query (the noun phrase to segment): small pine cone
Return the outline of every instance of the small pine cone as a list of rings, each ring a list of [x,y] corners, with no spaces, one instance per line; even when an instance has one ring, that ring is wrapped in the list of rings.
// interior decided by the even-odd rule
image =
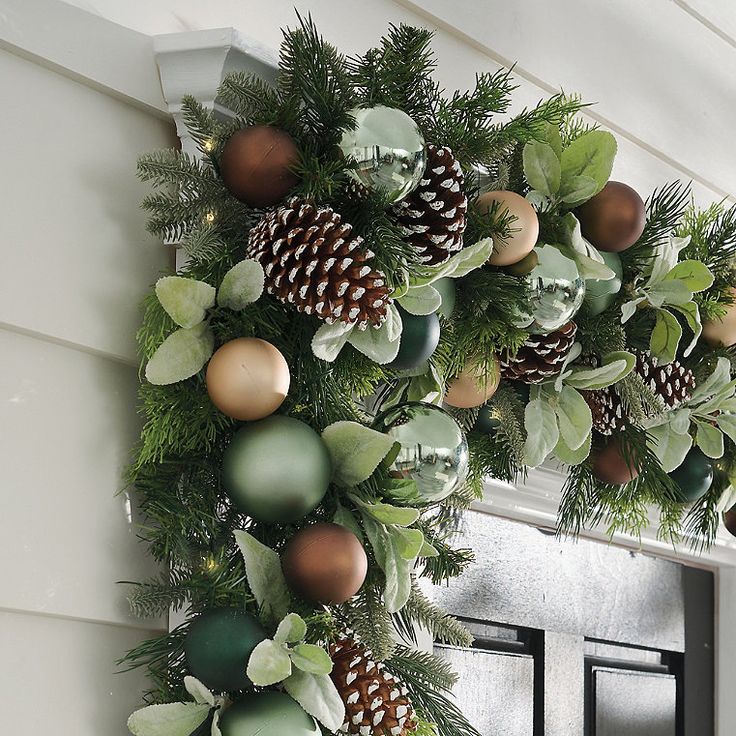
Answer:
[[[577,330],[577,325],[573,322],[569,322],[558,330],[545,335],[530,335],[526,342],[519,348],[515,355],[505,354],[501,356],[501,372],[503,377],[510,380],[518,380],[532,384],[542,383],[552,378],[560,373],[565,360],[574,343]]]
[[[636,371],[659,400],[664,408],[673,409],[689,399],[695,387],[695,380],[692,371],[676,361],[659,367],[657,358],[645,351],[637,355]]]
[[[468,200],[464,190],[464,176],[459,163],[449,148],[427,144],[427,163],[424,175],[417,188],[395,207],[396,216],[407,238],[420,254],[420,261],[427,265],[436,265],[444,262],[463,246],[463,235],[466,227]]]
[[[593,422],[593,428],[603,435],[609,436],[623,428],[626,421],[626,416],[623,409],[623,404],[619,396],[610,386],[601,390],[583,391],[581,393],[591,410]]]
[[[265,270],[267,291],[284,303],[293,304],[299,312],[316,315],[329,324],[339,320],[365,329],[369,324],[377,327],[385,321],[390,297],[384,274],[368,265],[374,254],[362,246],[363,238],[351,235],[352,225],[343,222],[340,215],[327,206],[317,206],[306,201],[295,198],[270,212],[250,230],[247,255],[259,261]]]
[[[417,730],[417,723],[413,707],[408,697],[408,690],[397,678],[385,671],[384,664],[373,660],[371,651],[350,637],[345,637],[330,646],[330,654],[333,660],[332,680],[345,703],[347,721],[340,727],[340,732],[362,736],[404,736]]]

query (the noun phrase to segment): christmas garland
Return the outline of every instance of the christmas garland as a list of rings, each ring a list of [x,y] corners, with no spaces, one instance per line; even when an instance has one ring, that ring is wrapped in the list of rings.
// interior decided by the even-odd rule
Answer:
[[[509,72],[477,75],[475,89],[447,97],[434,80],[430,31],[393,26],[376,49],[348,59],[322,39],[309,19],[298,28],[285,32],[276,87],[247,74],[233,74],[223,82],[218,99],[235,117],[224,121],[192,99],[183,100],[186,121],[202,157],[167,149],[141,157],[138,173],[156,188],[144,201],[151,231],[179,244],[189,259],[177,273],[162,277],[147,300],[139,341],[145,375],[140,394],[145,423],[130,474],[147,520],[141,532],[166,573],[134,585],[129,602],[140,616],[187,609],[185,624],[128,652],[124,664],[147,667],[153,683],[148,706],[131,715],[129,729],[140,736],[251,735],[264,729],[291,736],[330,732],[400,736],[407,734],[478,735],[450,699],[455,676],[441,659],[413,648],[418,625],[452,645],[468,646],[472,639],[462,624],[435,606],[423,591],[424,581],[437,584],[462,574],[473,552],[452,546],[453,521],[481,492],[486,476],[513,481],[551,457],[569,474],[560,509],[560,530],[569,534],[596,523],[636,535],[657,508],[662,537],[702,547],[713,542],[721,510],[732,506],[736,440],[734,267],[736,210],[717,205],[700,212],[691,206],[688,186],[670,183],[643,201],[632,188],[609,179],[616,150],[615,137],[580,120],[580,100],[559,94],[502,122],[514,88]]]

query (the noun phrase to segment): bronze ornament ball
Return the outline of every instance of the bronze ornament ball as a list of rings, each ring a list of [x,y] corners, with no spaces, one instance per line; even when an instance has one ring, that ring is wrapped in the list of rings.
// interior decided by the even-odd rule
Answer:
[[[730,347],[736,344],[736,303],[726,306],[727,312],[721,319],[706,321],[703,325],[702,337],[707,344],[713,347]],[[736,302],[736,287],[732,287],[729,292]]]
[[[613,439],[600,450],[594,451],[592,468],[593,474],[599,481],[612,485],[624,485],[638,477],[640,470],[633,462],[631,466],[624,457],[621,446],[617,440]]]
[[[251,207],[264,208],[277,204],[295,187],[299,180],[293,169],[299,162],[299,152],[293,139],[285,131],[269,126],[259,125],[242,129],[234,133],[224,146],[219,162],[220,174],[226,187],[238,199]]]
[[[723,513],[723,523],[727,530],[732,536],[736,537],[736,505]]]
[[[490,370],[486,372],[482,363],[468,364],[459,375],[450,382],[444,399],[445,403],[456,408],[474,408],[484,404],[495,394],[500,382],[500,364],[498,358],[493,357]]]
[[[525,198],[514,192],[501,190],[482,193],[475,202],[474,206],[482,214],[487,214],[492,208],[495,202],[499,202],[498,215],[504,217],[512,216],[516,219],[509,224],[510,235],[507,239],[494,238],[494,251],[489,260],[490,265],[501,266],[507,266],[517,263],[526,257],[533,250],[539,235],[539,222],[534,208]]]
[[[315,720],[303,710],[301,706],[286,693],[267,691],[247,695],[223,710],[219,723],[221,736],[321,736],[321,730]]]
[[[207,390],[212,401],[224,414],[238,420],[253,421],[267,417],[279,408],[288,394],[290,379],[289,367],[281,352],[270,343],[262,339],[249,337],[231,340],[219,348],[210,359],[206,374]]]
[[[577,209],[576,213],[581,225],[582,234],[599,250],[610,252],[621,252],[632,246],[642,234],[646,221],[646,212],[645,203],[634,189],[623,183],[610,180],[601,191]]]
[[[362,587],[367,573],[368,563],[364,548],[356,536],[345,527],[331,523],[320,522],[300,530],[289,542],[282,556],[282,567],[287,583],[292,590],[307,600],[327,604],[341,604],[352,598]]]

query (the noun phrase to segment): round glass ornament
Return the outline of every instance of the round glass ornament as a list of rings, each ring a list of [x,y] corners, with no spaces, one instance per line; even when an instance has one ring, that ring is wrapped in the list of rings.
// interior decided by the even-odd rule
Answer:
[[[381,190],[392,203],[400,201],[416,188],[423,176],[427,159],[424,139],[416,123],[405,113],[398,109],[379,105],[371,108],[359,108],[350,112],[356,120],[356,129],[345,131],[339,145],[346,158],[353,159],[358,165],[348,172],[359,183],[371,190]]]
[[[394,477],[416,481],[419,494],[429,502],[438,502],[448,497],[462,486],[468,471],[468,445],[464,434],[455,420],[444,410],[436,406],[419,402],[407,402],[391,408],[380,414],[375,420],[374,427],[400,444],[400,449],[389,470]]]
[[[531,334],[546,334],[554,331],[568,323],[581,307],[585,296],[585,281],[581,278],[577,266],[573,260],[565,256],[556,248],[550,245],[543,245],[535,248],[539,261],[537,265],[526,278],[530,289],[530,308],[528,312],[519,314],[516,323],[518,327],[528,330]]]

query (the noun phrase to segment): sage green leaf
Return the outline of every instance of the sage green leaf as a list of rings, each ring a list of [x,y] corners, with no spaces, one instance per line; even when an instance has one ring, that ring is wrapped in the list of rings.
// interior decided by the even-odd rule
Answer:
[[[273,640],[265,639],[258,644],[252,652],[247,665],[246,675],[257,686],[268,686],[281,682],[290,676],[292,669],[291,659],[287,650],[284,645]]]
[[[279,621],[288,614],[291,603],[291,597],[282,570],[280,557],[275,551],[260,542],[247,532],[240,530],[235,530],[234,537],[244,559],[248,585],[257,602],[266,614]]]
[[[439,551],[435,547],[425,540],[424,540],[420,551],[418,557],[423,558],[439,557]]]
[[[428,315],[434,313],[441,305],[442,301],[442,297],[439,291],[429,284],[415,287],[410,287],[405,295],[397,299],[398,303],[409,313],[415,315]]]
[[[525,426],[527,434],[524,450],[524,463],[531,467],[536,467],[544,461],[557,444],[559,437],[559,431],[555,412],[546,400],[538,398],[531,400],[527,405],[525,411]]]
[[[616,277],[614,270],[608,266],[600,252],[583,237],[580,222],[572,212],[568,212],[563,218],[564,227],[563,236],[568,249],[573,251],[573,254],[563,251],[566,256],[573,258],[577,264],[580,275],[585,279],[594,279],[603,281],[610,280]]]
[[[672,304],[671,308],[684,316],[689,327],[693,333],[693,337],[689,345],[683,352],[685,357],[689,356],[697,344],[702,332],[702,324],[698,305],[693,301],[687,303],[678,305]]]
[[[680,340],[682,336],[682,328],[676,318],[666,310],[661,309],[657,311],[655,326],[650,337],[650,351],[658,360],[660,364],[669,364],[675,359]]]
[[[716,506],[716,510],[718,513],[722,513],[731,509],[736,503],[736,487],[732,484],[727,487],[723,492]]]
[[[581,175],[563,179],[561,185],[559,194],[562,201],[572,207],[574,207],[585,202],[594,196],[600,189],[596,180],[589,176]]]
[[[679,281],[684,284],[691,292],[701,292],[711,287],[714,281],[714,277],[710,270],[702,262],[693,260],[685,260],[674,266],[664,277],[664,281],[674,280]]]
[[[196,678],[190,675],[184,676],[184,685],[186,690],[194,699],[197,704],[206,704],[211,707],[215,707],[215,698],[212,692],[200,681]]]
[[[694,420],[697,427],[696,438],[696,443],[705,455],[714,459],[721,458],[724,453],[724,439],[723,434],[718,427],[715,427],[709,423]]]
[[[493,252],[494,245],[492,238],[485,238],[459,251],[443,264],[433,267],[424,268],[419,274],[410,277],[410,285],[415,286],[431,283],[443,277],[456,278],[461,278],[476,269],[484,265],[488,260]]]
[[[363,539],[363,534],[359,524],[354,514],[348,509],[343,506],[338,502],[336,510],[331,522],[349,529],[362,543]]]
[[[296,668],[290,676],[282,683],[286,691],[306,712],[319,721],[328,729],[336,733],[345,721],[345,707],[341,697],[329,675],[315,675]]]
[[[224,276],[217,294],[217,302],[219,306],[238,311],[243,309],[250,304],[258,300],[263,292],[265,276],[263,268],[259,262],[251,259],[245,259],[233,266]]]
[[[690,404],[701,402],[721,392],[731,382],[730,369],[730,361],[725,356],[717,359],[716,367],[706,380],[698,384],[693,392],[690,402]]]
[[[664,472],[671,472],[681,465],[692,446],[692,439],[689,434],[680,434],[673,431],[669,423],[665,423],[648,429],[650,447],[660,461]]]
[[[736,415],[731,414],[721,413],[716,419],[719,428],[736,444]]]
[[[525,145],[523,151],[523,162],[524,174],[527,181],[533,188],[549,196],[555,195],[560,186],[561,169],[560,160],[551,146],[540,141],[532,140]]]
[[[577,390],[569,386],[564,386],[558,397],[557,403],[554,408],[558,419],[559,432],[567,446],[574,451],[580,448],[592,431],[592,418],[591,411],[587,403]]]
[[[322,438],[328,450],[332,463],[332,480],[337,484],[344,487],[353,487],[369,478],[394,445],[394,441],[387,435],[353,421],[339,421],[325,428],[322,433]]]
[[[299,644],[291,650],[290,655],[293,665],[303,671],[318,675],[329,675],[333,668],[333,663],[328,653],[322,648],[316,645],[308,644]]]
[[[357,505],[359,509],[376,521],[382,524],[402,526],[406,527],[410,526],[418,520],[420,513],[417,509],[405,507],[398,507],[383,503],[370,503],[366,502],[354,494],[348,494],[349,498]]]
[[[387,310],[387,319],[378,329],[370,326],[364,330],[354,329],[349,332],[347,342],[363,354],[380,365],[385,365],[395,359],[399,350],[402,325],[400,316],[395,305],[391,304]]]
[[[621,322],[623,325],[636,313],[638,305],[646,301],[646,297],[642,296],[630,301],[623,303],[621,309],[622,313]]]
[[[307,631],[307,627],[306,623],[302,617],[295,613],[289,613],[279,624],[276,632],[274,636],[274,641],[281,644],[286,643],[294,643],[302,641],[306,638]]]
[[[210,736],[223,736],[219,726],[220,718],[220,711],[219,709],[214,712],[213,717]]]
[[[337,321],[332,324],[322,324],[313,337],[311,345],[313,354],[318,358],[327,362],[334,362],[342,349],[347,344],[349,336],[355,327],[355,324],[349,324],[339,321]]]
[[[681,238],[670,235],[669,238],[660,241],[655,248],[654,258],[652,262],[652,270],[649,278],[647,282],[647,288],[662,281],[666,276],[675,266],[679,259],[679,253],[690,243],[690,236]]]
[[[668,416],[670,425],[673,431],[682,434],[688,433],[691,419],[691,412],[688,408],[684,407],[670,413]]]
[[[205,320],[207,310],[214,306],[216,290],[205,282],[178,276],[168,276],[158,280],[155,286],[155,291],[158,299],[164,309],[178,326],[185,328],[191,328]]]
[[[562,435],[554,449],[554,454],[561,462],[571,466],[576,466],[582,463],[590,454],[592,443],[592,433],[587,437],[585,442],[576,450],[571,450],[565,442]]]
[[[575,139],[561,154],[561,171],[563,183],[576,176],[586,176],[595,181],[597,188],[596,193],[602,189],[610,178],[614,159],[617,151],[617,143],[615,137],[610,133],[599,130],[592,130]]]
[[[414,563],[403,558],[397,550],[388,528],[365,513],[363,517],[365,530],[374,552],[377,563],[384,572],[385,581],[384,592],[384,605],[389,613],[396,613],[404,607],[410,596],[412,587],[411,573]]]
[[[562,139],[559,127],[559,125],[552,123],[545,123],[542,127],[542,132],[539,138],[550,145],[558,159],[560,158],[562,153]]]
[[[214,335],[206,322],[201,323],[191,328],[182,328],[169,335],[151,358],[146,366],[145,375],[148,381],[155,385],[169,385],[189,378],[197,374],[204,366],[213,353],[214,345]]]
[[[195,703],[171,703],[169,704],[151,705],[133,713],[128,720],[127,727],[134,736],[189,736],[194,731],[207,719],[210,709],[210,705]]]
[[[663,305],[683,305],[692,301],[693,297],[693,292],[681,281],[670,281],[664,280],[650,288],[647,293],[648,299],[651,305],[660,309]]]
[[[388,528],[395,550],[404,560],[415,561],[421,552],[424,542],[424,536],[421,530],[393,526]]]
[[[568,386],[583,390],[598,390],[614,384],[626,377],[633,369],[636,363],[635,355],[624,351],[607,355],[603,365],[597,368],[586,369],[582,368],[573,368],[572,373],[565,381]]]

